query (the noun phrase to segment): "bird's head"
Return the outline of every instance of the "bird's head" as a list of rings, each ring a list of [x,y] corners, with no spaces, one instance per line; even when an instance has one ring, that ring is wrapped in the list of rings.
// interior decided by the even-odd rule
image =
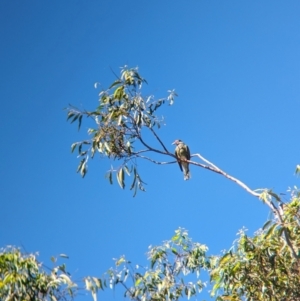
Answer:
[[[182,141],[180,139],[176,139],[172,144],[173,145],[177,145],[181,143]]]

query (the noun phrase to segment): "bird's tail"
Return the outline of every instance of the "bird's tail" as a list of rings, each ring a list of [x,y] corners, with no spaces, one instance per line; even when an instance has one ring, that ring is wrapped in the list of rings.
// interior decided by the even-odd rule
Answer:
[[[184,180],[188,180],[191,179],[191,174],[188,167],[186,168],[184,168]]]

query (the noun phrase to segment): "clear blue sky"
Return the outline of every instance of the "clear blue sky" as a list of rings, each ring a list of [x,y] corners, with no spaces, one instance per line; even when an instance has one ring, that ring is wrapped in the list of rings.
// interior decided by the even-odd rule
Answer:
[[[67,123],[64,108],[70,103],[90,110],[97,105],[97,92],[92,85],[97,81],[106,86],[115,79],[109,68],[118,72],[120,65],[139,66],[140,73],[148,80],[147,92],[162,97],[168,89],[176,89],[179,95],[174,105],[163,110],[167,125],[159,131],[162,138],[168,146],[177,138],[184,140],[190,147],[192,153],[199,153],[229,173],[245,182],[253,189],[267,187],[284,193],[288,186],[299,185],[299,180],[294,175],[295,166],[300,163],[299,147],[300,77],[300,1],[257,1],[82,1],[17,1],[1,0],[0,5],[0,45],[1,149],[0,185],[1,189],[0,232],[0,246],[11,245],[24,246],[28,252],[39,251],[41,260],[48,264],[50,256],[65,253],[70,256],[67,266],[76,280],[85,275],[100,275],[113,264],[111,259],[124,254],[135,263],[145,263],[147,247],[170,238],[179,226],[187,229],[194,240],[208,245],[212,254],[231,246],[238,230],[244,225],[251,234],[265,222],[269,213],[266,207],[235,184],[220,176],[192,166],[192,180],[184,181],[177,165],[155,166],[148,163],[141,164],[143,180],[148,183],[146,193],[139,193],[134,199],[131,192],[121,190],[117,184],[110,186],[104,176],[110,166],[108,161],[97,158],[90,162],[89,171],[85,179],[76,174],[77,158],[69,152],[71,143],[82,138],[87,128],[84,123],[80,134],[75,126]],[[119,299],[110,291],[106,296],[107,301]],[[91,296],[83,296],[78,300],[91,300]]]

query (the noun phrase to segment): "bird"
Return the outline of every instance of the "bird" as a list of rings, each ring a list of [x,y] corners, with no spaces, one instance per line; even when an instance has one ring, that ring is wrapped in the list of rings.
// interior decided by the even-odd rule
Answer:
[[[175,151],[175,155],[178,161],[179,166],[181,171],[183,171],[184,175],[184,180],[187,180],[191,178],[191,175],[189,169],[189,163],[185,161],[190,160],[190,152],[189,148],[184,142],[179,139],[176,139],[172,144],[172,145],[176,145]]]

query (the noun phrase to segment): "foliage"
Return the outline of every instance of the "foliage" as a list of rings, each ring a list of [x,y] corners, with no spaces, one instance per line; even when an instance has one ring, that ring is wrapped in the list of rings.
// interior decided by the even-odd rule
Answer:
[[[168,91],[169,95],[165,98],[155,99],[154,96],[143,97],[141,92],[142,84],[147,82],[140,75],[137,68],[128,69],[126,65],[121,71],[120,77],[111,84],[108,90],[99,92],[99,106],[93,111],[80,110],[72,106],[68,108],[67,120],[73,122],[78,121],[78,128],[80,128],[84,116],[93,119],[95,127],[88,130],[89,139],[71,144],[72,153],[77,147],[79,156],[82,158],[78,166],[77,171],[84,177],[87,172],[87,166],[89,158],[93,158],[97,152],[103,157],[107,157],[113,160],[122,160],[116,169],[112,167],[107,174],[107,179],[112,183],[112,173],[116,172],[117,180],[121,188],[125,188],[125,174],[129,175],[133,173],[133,181],[130,188],[136,194],[137,189],[144,190],[144,183],[138,173],[136,159],[146,159],[158,164],[146,154],[151,152],[155,152],[175,158],[173,154],[169,152],[157,135],[155,130],[160,128],[162,120],[157,114],[158,109],[166,102],[172,105],[177,94],[173,91]],[[145,130],[149,130],[152,135],[159,141],[161,148],[159,149],[152,147],[145,141],[144,136]]]
[[[115,261],[115,267],[108,270],[103,277],[85,277],[86,290],[90,290],[95,301],[98,291],[108,288],[113,289],[117,286],[122,286],[124,290],[124,296],[132,300],[140,301],[161,300],[176,301],[183,298],[196,297],[206,286],[205,279],[210,278],[212,288],[211,295],[219,301],[233,300],[261,301],[265,300],[274,301],[280,300],[285,301],[300,300],[300,268],[299,264],[300,240],[300,193],[296,187],[291,192],[291,199],[289,203],[281,204],[281,220],[276,217],[269,221],[251,237],[246,234],[245,230],[241,230],[237,239],[229,250],[218,256],[207,255],[208,249],[205,245],[193,242],[185,229],[177,229],[173,237],[159,246],[149,247],[148,255],[149,267],[135,266],[123,256]],[[71,280],[63,265],[54,267],[48,274],[33,254],[25,255],[15,248],[7,248],[0,253],[0,300],[10,301],[31,300],[35,301],[71,299],[76,291],[76,286]],[[289,245],[286,238],[285,231],[289,233]],[[297,252],[296,258],[292,250]]]
[[[300,201],[298,189],[292,192],[292,197],[290,203],[282,205],[282,211],[283,223],[277,219],[267,222],[261,230],[256,233],[252,238],[248,236],[242,231],[239,238],[234,245],[232,249],[223,256],[219,261],[217,266],[212,270],[211,275],[214,285],[213,296],[218,289],[222,289],[222,293],[217,300],[268,300],[272,301],[279,300],[285,301],[290,300],[300,300],[300,264],[299,260],[300,240],[300,224],[299,215]],[[287,242],[284,230],[289,233],[289,239],[293,250],[297,250],[297,257],[295,258],[291,249]]]
[[[72,299],[76,290],[76,285],[71,280],[65,269],[65,265],[55,266],[48,274],[33,254],[25,255],[18,249],[12,247],[8,247],[0,251],[0,300],[7,301],[44,301],[49,300],[53,301],[60,300],[67,300]]]
[[[101,278],[90,277],[86,279],[87,288],[93,292],[94,300],[99,289],[103,290],[107,287],[113,288],[117,285],[121,285],[125,290],[125,296],[135,301],[160,300],[176,301],[184,297],[190,298],[194,297],[206,287],[205,282],[199,278],[202,270],[208,273],[212,287],[210,294],[219,301],[223,300],[274,301],[280,300],[285,301],[300,300],[300,267],[299,263],[300,241],[300,222],[299,218],[300,200],[300,194],[297,187],[292,193],[290,202],[283,205],[281,215],[283,222],[276,217],[268,222],[251,237],[246,234],[245,230],[239,231],[238,238],[229,250],[218,256],[207,255],[208,248],[204,245],[192,242],[186,230],[178,229],[170,241],[166,241],[160,246],[150,247],[148,254],[149,268],[134,267],[124,256],[115,261],[115,267],[108,270],[106,274]],[[286,230],[289,234],[289,247],[285,234]],[[293,256],[293,250],[297,251],[297,256]]]
[[[148,253],[150,268],[134,267],[124,256],[115,262],[115,267],[110,269],[103,278],[89,277],[85,279],[87,289],[91,291],[95,300],[99,289],[114,288],[117,284],[125,288],[125,296],[137,301],[158,300],[176,301],[185,296],[189,299],[205,287],[204,281],[198,278],[202,269],[208,273],[212,287],[211,294],[216,300],[283,301],[300,300],[300,222],[299,218],[300,198],[298,188],[292,190],[290,203],[284,203],[279,196],[269,189],[252,190],[244,183],[225,172],[199,154],[194,154],[190,157],[197,157],[207,165],[189,160],[185,161],[221,175],[235,183],[268,206],[273,214],[273,218],[251,237],[242,230],[230,250],[219,256],[208,256],[206,246],[197,243],[193,243],[184,229],[178,229],[172,239],[157,247],[151,247]],[[134,178],[130,189],[134,189],[134,196],[138,188],[144,190],[143,183],[137,170],[136,159],[145,159],[157,164],[175,163],[156,161],[150,156],[153,152],[162,155],[177,158],[169,152],[155,131],[161,126],[161,120],[157,114],[158,109],[166,102],[172,104],[176,95],[172,90],[167,98],[155,100],[153,96],[143,98],[141,92],[142,84],[146,82],[135,69],[123,68],[120,76],[107,91],[101,91],[99,95],[99,105],[94,112],[81,111],[73,107],[68,108],[68,118],[72,122],[77,121],[80,129],[83,116],[92,117],[97,127],[89,129],[90,139],[72,144],[72,152],[78,147],[79,157],[83,158],[78,167],[82,177],[86,175],[88,158],[93,158],[96,152],[105,157],[122,162],[117,169],[111,169],[107,175],[112,184],[112,172],[116,172],[118,182],[121,188],[125,187],[124,177],[133,173]],[[149,131],[159,144],[160,148],[156,148],[144,141],[144,130]],[[300,174],[300,165],[296,166],[295,174]]]
[[[201,244],[192,242],[188,235],[187,231],[183,229],[178,229],[170,241],[165,241],[162,246],[149,247],[148,256],[150,267],[144,268],[137,265],[134,269],[130,262],[123,256],[115,261],[115,267],[108,270],[106,274],[102,279],[91,277],[87,279],[87,288],[92,291],[95,299],[98,289],[103,289],[108,286],[113,289],[116,285],[122,285],[125,289],[125,296],[131,299],[140,301],[153,300],[178,300],[184,295],[188,297],[194,296],[205,287],[205,283],[199,279],[201,269],[204,270],[209,270],[215,257],[208,258],[206,255],[207,247]],[[197,279],[194,283],[190,281],[186,282],[185,279],[190,273],[195,273]],[[130,280],[132,285],[127,284]]]

